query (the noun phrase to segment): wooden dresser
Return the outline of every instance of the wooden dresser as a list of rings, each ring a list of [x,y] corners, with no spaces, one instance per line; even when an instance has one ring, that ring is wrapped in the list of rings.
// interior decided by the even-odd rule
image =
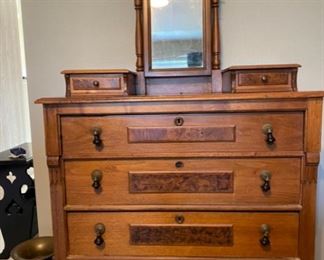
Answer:
[[[37,101],[44,106],[47,160],[50,176],[56,259],[112,259],[116,260],[137,259],[201,260],[214,259],[261,259],[314,260],[315,205],[317,170],[319,161],[323,92],[279,92],[277,93],[219,94],[187,96],[80,98],[45,98]]]

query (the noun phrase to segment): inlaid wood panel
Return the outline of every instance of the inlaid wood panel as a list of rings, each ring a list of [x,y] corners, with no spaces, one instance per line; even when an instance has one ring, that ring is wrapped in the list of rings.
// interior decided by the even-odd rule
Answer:
[[[71,206],[75,205],[84,206],[122,205],[189,205],[193,204],[206,205],[224,205],[228,204],[249,205],[255,204],[260,206],[273,205],[300,204],[300,178],[302,163],[299,158],[266,158],[244,159],[193,159],[117,160],[88,160],[84,161],[74,160],[65,162],[65,176],[67,204]],[[97,191],[93,187],[92,173],[95,169],[102,172],[101,187]],[[261,188],[264,183],[261,175],[265,170],[271,173],[270,186],[270,191],[264,193]]]
[[[156,115],[109,116],[77,117],[62,117],[62,130],[63,152],[64,158],[88,158],[95,155],[96,158],[133,156],[137,154],[146,154],[150,156],[172,153],[202,153],[219,151],[299,151],[303,151],[303,113],[293,112],[289,113],[235,113],[231,114],[221,113],[212,114]],[[262,127],[266,124],[271,124],[276,141],[274,145],[268,145]],[[93,132],[95,128],[100,130],[100,147],[93,145]],[[135,128],[142,129],[142,134],[134,135]],[[177,127],[175,120],[180,117],[183,122]],[[233,131],[235,126],[235,141]],[[133,143],[136,139],[139,143]],[[130,128],[132,133],[129,135]]]
[[[130,193],[222,193],[224,192],[233,193],[233,172],[185,172],[162,172],[140,173],[129,173],[129,187]]]
[[[90,255],[94,257],[109,256],[170,256],[187,257],[191,256],[200,257],[276,257],[296,257],[298,252],[298,214],[294,213],[220,213],[202,212],[198,213],[188,212],[181,213],[175,212],[160,213],[156,212],[144,212],[132,213],[127,212],[123,213],[68,213],[69,255]],[[105,232],[102,236],[105,245],[98,247],[94,244],[95,234],[94,227],[98,222],[105,225]],[[260,241],[263,235],[260,227],[266,223],[270,228],[269,238],[272,245],[265,248],[261,246]],[[177,224],[175,219],[180,213],[184,219],[184,224]],[[172,233],[172,238],[166,240]]]
[[[132,128],[128,128],[128,139],[130,143],[147,143],[178,142],[208,142],[235,141],[235,127],[229,126],[223,127],[179,127],[160,127]]]
[[[180,226],[176,225],[171,226],[169,225],[130,225],[130,245],[157,245],[168,246],[166,245],[175,246],[233,246],[233,227],[230,225],[211,225],[205,226],[183,225]]]

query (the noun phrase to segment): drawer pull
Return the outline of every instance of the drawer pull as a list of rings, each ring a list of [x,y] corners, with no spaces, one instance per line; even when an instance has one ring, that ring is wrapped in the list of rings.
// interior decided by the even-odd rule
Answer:
[[[267,192],[271,190],[270,180],[271,178],[271,172],[267,171],[262,171],[260,176],[264,183],[261,186],[262,191],[266,193]]]
[[[101,133],[101,129],[99,128],[94,128],[93,131],[93,143],[96,147],[100,147],[102,145],[102,141],[100,137]]]
[[[267,83],[268,81],[268,77],[265,75],[264,74],[261,78],[261,80],[263,83]]]
[[[183,215],[176,215],[175,218],[176,223],[180,224],[184,223],[185,219]]]
[[[181,168],[184,167],[184,163],[181,161],[177,161],[175,164],[176,169],[177,168]]]
[[[268,145],[270,145],[274,144],[276,140],[273,134],[273,129],[271,124],[264,124],[262,128],[263,131],[266,136],[266,139],[265,139]]]
[[[184,123],[184,119],[181,117],[176,117],[174,121],[174,124],[177,126],[182,126]]]
[[[102,236],[105,232],[105,228],[104,224],[100,223],[98,223],[95,225],[95,229],[96,237],[94,241],[95,245],[99,247],[103,246],[104,244],[104,240]]]
[[[95,87],[99,87],[100,84],[99,81],[95,80],[93,82],[93,86]]]
[[[262,247],[269,247],[271,243],[269,236],[270,234],[270,229],[269,225],[265,224],[264,223],[261,227],[261,231],[263,234],[262,238],[259,240]]]
[[[94,170],[91,174],[91,177],[93,181],[92,186],[96,191],[100,189],[101,188],[102,172],[98,170]]]

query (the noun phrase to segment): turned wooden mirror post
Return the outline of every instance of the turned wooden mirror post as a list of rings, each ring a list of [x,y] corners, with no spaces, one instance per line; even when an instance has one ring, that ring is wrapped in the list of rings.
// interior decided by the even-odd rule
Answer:
[[[136,53],[137,59],[136,63],[137,77],[137,93],[141,95],[157,95],[192,94],[222,92],[222,87],[220,65],[220,42],[218,9],[219,5],[218,0],[194,0],[190,2],[175,0],[170,0],[160,1],[160,4],[164,2],[165,6],[154,7],[154,0],[134,0],[136,13]]]

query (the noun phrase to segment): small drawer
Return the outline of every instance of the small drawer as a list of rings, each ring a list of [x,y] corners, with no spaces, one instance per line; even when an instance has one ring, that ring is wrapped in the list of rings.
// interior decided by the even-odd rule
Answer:
[[[299,217],[297,213],[248,213],[176,212],[151,212],[97,213],[68,213],[67,218],[69,238],[69,259],[74,256],[115,257],[130,255],[140,257],[150,256],[171,257],[247,257],[265,258],[278,257],[298,257],[298,227]]]
[[[303,151],[303,112],[289,112],[285,113],[238,113],[228,114],[224,113],[210,114],[153,115],[137,115],[89,117],[63,117],[61,122],[62,132],[63,155],[67,158],[101,158],[114,157],[153,156],[158,156],[176,154],[197,154],[203,156],[204,153],[234,152],[250,152]]]
[[[247,66],[239,66],[231,67],[223,71],[223,91],[226,92],[266,92],[289,91],[297,91],[297,72],[299,65],[296,65],[289,65]]]
[[[215,205],[219,206],[226,205],[264,207],[276,205],[300,205],[300,184],[301,160],[297,158],[272,158],[236,159],[188,159],[168,160],[164,159],[158,160],[98,160],[76,161],[65,161],[66,200],[69,207],[87,208],[91,206],[94,210],[97,206],[126,205],[202,205]]]
[[[74,96],[122,96],[135,94],[135,73],[125,70],[108,70],[96,71],[81,70],[77,71],[65,71],[61,72],[65,75],[67,89],[66,94],[67,97]]]

